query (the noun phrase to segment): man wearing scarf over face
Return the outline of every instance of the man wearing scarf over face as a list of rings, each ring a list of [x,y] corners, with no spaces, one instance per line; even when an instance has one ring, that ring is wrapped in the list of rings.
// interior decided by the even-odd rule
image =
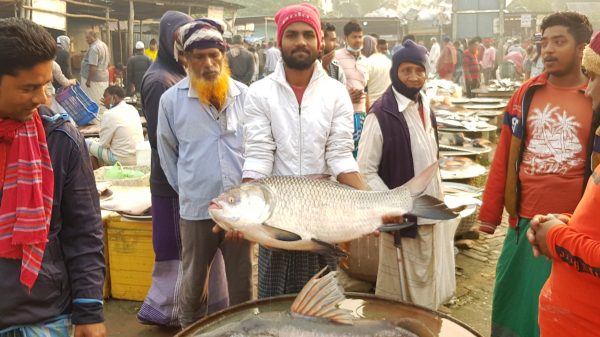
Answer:
[[[105,273],[105,264],[103,252],[103,232],[97,191],[87,149],[82,136],[72,124],[42,105],[46,102],[46,86],[52,78],[53,61],[56,51],[56,44],[50,34],[42,27],[28,20],[12,18],[0,20],[0,44],[4,47],[0,55],[0,309],[0,336],[104,337],[107,333],[104,325],[102,293]]]
[[[411,40],[407,40],[393,56],[390,76],[392,84],[383,95],[371,108],[367,116],[359,145],[358,160],[359,168],[372,190],[388,190],[403,185],[420,172],[438,160],[438,147],[435,117],[429,106],[429,100],[422,91],[427,76],[426,67],[428,60],[426,48],[416,44]],[[377,280],[376,294],[386,296],[435,309],[451,296],[455,288],[453,248],[452,239],[457,221],[446,223],[439,223],[435,220],[407,217],[406,221],[420,224],[402,230],[393,234],[382,233],[380,237],[380,257]],[[424,193],[443,200],[440,175],[437,173]]]
[[[199,19],[182,26],[179,30],[185,57],[189,68],[189,75],[164,93],[160,100],[158,117],[157,142],[161,166],[169,183],[179,196],[183,278],[179,295],[180,305],[180,326],[185,327],[207,314],[207,298],[215,294],[209,294],[208,281],[208,271],[219,247],[222,252],[225,262],[230,303],[236,304],[249,300],[251,296],[251,251],[249,242],[241,240],[225,240],[225,232],[212,233],[213,222],[208,213],[208,207],[211,200],[241,182],[243,158],[242,154],[243,140],[241,119],[247,87],[243,84],[231,79],[225,54],[226,45],[223,39],[224,24],[210,19]]]

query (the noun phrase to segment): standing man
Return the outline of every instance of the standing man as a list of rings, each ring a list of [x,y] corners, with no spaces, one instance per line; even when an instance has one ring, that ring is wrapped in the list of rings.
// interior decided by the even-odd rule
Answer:
[[[245,85],[249,85],[253,78],[255,71],[255,62],[253,53],[250,52],[243,46],[242,35],[234,35],[232,41],[232,45],[230,49],[226,54],[229,67],[231,71],[231,77],[235,80],[244,83]]]
[[[0,44],[5,48],[0,55],[0,135],[3,141],[0,147],[2,187],[0,213],[1,222],[0,237],[0,292],[0,336],[106,337],[103,313],[103,286],[105,274],[103,247],[103,234],[98,197],[89,157],[83,138],[72,124],[42,106],[46,99],[45,89],[52,77],[52,66],[56,51],[56,42],[43,27],[24,19],[0,19]]]
[[[268,49],[266,51],[265,74],[265,76],[270,74],[274,72],[277,64],[281,58],[281,53],[279,49],[278,49],[272,41],[269,41],[268,45]]]
[[[494,76],[494,71],[496,68],[496,55],[497,51],[493,44],[493,40],[491,38],[487,38],[483,40],[485,49],[481,63],[481,65],[484,77],[484,84],[488,85],[490,81]]]
[[[392,67],[388,73],[392,84],[383,95],[371,108],[366,120],[359,147],[358,162],[360,170],[372,190],[389,190],[403,185],[420,172],[438,160],[438,146],[435,116],[430,108],[429,101],[422,90],[426,81],[428,61],[426,48],[416,44],[411,40],[407,40],[401,49],[393,55]],[[453,239],[457,221],[441,224],[438,220],[410,218],[408,220],[419,224],[392,234],[381,233],[379,247],[380,251],[376,290],[376,294],[424,306],[434,310],[451,297],[455,289]],[[424,193],[443,200],[440,176],[438,172],[429,185]]]
[[[560,214],[536,215],[532,220],[528,234],[528,238],[533,246],[535,256],[544,255],[552,260],[552,271],[541,292],[539,308],[539,323],[542,337],[561,336],[600,336],[598,329],[600,306],[597,300],[600,296],[600,279],[592,267],[600,266],[600,228],[597,223],[600,218],[600,209],[597,204],[600,199],[600,147],[600,128],[597,128],[595,134],[595,147],[591,167],[596,169],[587,184],[584,195],[572,216]],[[584,51],[582,65],[589,79],[586,95],[591,97],[595,118],[600,118],[600,34],[596,34]]]
[[[464,52],[462,61],[464,74],[465,86],[467,97],[471,98],[474,97],[472,90],[478,88],[480,85],[480,65],[477,56],[478,47],[478,43],[474,38],[468,42],[468,48]]]
[[[144,45],[142,41],[137,41],[135,47],[135,52],[134,56],[130,57],[127,63],[127,94],[131,96],[139,93],[141,88],[141,84],[145,73],[148,69],[152,63],[152,61],[148,56],[144,55]]]
[[[186,72],[183,65],[183,57],[179,57],[174,45],[178,39],[178,28],[192,20],[188,15],[175,11],[167,11],[161,18],[159,26],[159,34],[160,48],[157,53],[157,57],[144,76],[141,85],[141,94],[142,110],[147,121],[148,138],[151,148],[151,162],[150,185],[152,197],[152,225],[153,247],[155,255],[155,262],[152,275],[152,283],[147,295],[137,315],[138,320],[145,324],[154,324],[168,326],[178,326],[179,301],[176,295],[181,279],[181,242],[179,226],[179,205],[177,193],[171,188],[160,165],[156,135],[158,119],[159,101],[163,93],[186,76]]]
[[[504,207],[508,211],[510,224],[497,267],[492,310],[492,336],[539,336],[538,319],[538,300],[540,291],[550,272],[550,263],[544,259],[534,259],[525,236],[532,217],[537,214],[560,213],[573,213],[581,197],[584,185],[590,175],[590,157],[592,150],[592,108],[590,98],[583,96],[588,80],[581,70],[582,53],[592,34],[591,24],[584,15],[573,12],[558,12],[545,17],[541,25],[542,37],[542,51],[546,72],[525,82],[517,91],[507,105],[500,139],[487,181],[479,216],[481,223],[480,230],[492,234],[501,221]]]
[[[345,74],[343,70],[335,58],[335,51],[337,47],[337,37],[336,30],[335,26],[329,23],[321,23],[321,27],[323,34],[322,46],[321,51],[321,62],[324,69],[329,76],[339,81],[340,83],[345,84],[346,80]]]
[[[67,79],[72,79],[73,77],[71,70],[70,40],[67,36],[63,35],[57,36],[57,43],[58,47],[55,61],[60,67],[62,72]],[[57,89],[60,87],[55,80],[55,88]]]
[[[91,99],[98,104],[100,104],[105,90],[109,86],[108,66],[110,58],[108,48],[105,43],[98,39],[97,32],[90,30],[86,32],[85,38],[89,46],[89,48],[82,60],[81,69],[81,82],[83,83],[82,88]]]
[[[356,156],[358,144],[368,105],[368,101],[367,93],[368,71],[365,57],[361,53],[363,38],[363,31],[361,25],[354,21],[350,21],[344,27],[345,42],[346,44],[345,48],[340,49],[335,52],[335,58],[339,63],[346,75],[346,86],[352,100],[354,112],[354,131],[353,135],[354,143],[354,156]]]
[[[377,44],[372,54],[366,60],[368,76],[367,86],[368,88],[367,96],[369,104],[374,104],[377,99],[379,99],[391,84],[389,73],[393,62],[385,54],[381,53]]]
[[[441,55],[441,49],[440,45],[435,37],[430,38],[431,43],[431,47],[429,53],[430,68],[432,71],[435,70],[439,59]]]
[[[149,43],[149,48],[148,48],[144,50],[144,54],[149,57],[152,61],[153,62],[155,61],[158,53],[158,44],[156,39],[152,38]]]
[[[449,37],[444,37],[444,48],[438,61],[436,65],[438,74],[440,78],[451,81],[453,77],[454,71],[457,64],[457,54],[456,49],[451,41]]]
[[[344,86],[326,74],[317,60],[321,44],[321,30],[318,10],[312,5],[304,3],[283,8],[274,16],[277,27],[277,40],[283,55],[274,73],[250,86],[245,105],[245,161],[243,171],[244,181],[275,175],[302,175],[330,173],[341,183],[360,189],[366,188],[352,155],[352,105]],[[336,259],[309,252],[299,251],[277,251],[261,246],[259,252],[258,296],[262,298],[299,292],[311,276],[327,265],[335,270],[337,263]]]
[[[157,141],[161,164],[170,185],[179,195],[183,277],[179,297],[181,303],[179,320],[182,327],[186,327],[207,314],[207,300],[211,295],[208,288],[209,270],[218,249],[221,249],[225,262],[227,281],[219,280],[227,284],[231,304],[238,304],[250,300],[252,293],[251,245],[245,240],[224,240],[225,233],[212,234],[212,229],[215,224],[209,217],[208,208],[210,201],[241,182],[243,158],[242,153],[243,141],[242,116],[247,86],[230,78],[225,55],[226,44],[222,36],[226,25],[209,19],[198,19],[179,29],[190,75],[163,93],[160,102]]]

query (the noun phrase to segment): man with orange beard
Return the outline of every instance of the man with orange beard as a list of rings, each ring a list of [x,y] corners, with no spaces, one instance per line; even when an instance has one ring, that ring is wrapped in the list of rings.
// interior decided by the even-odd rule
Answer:
[[[230,304],[236,304],[249,300],[251,296],[251,251],[249,242],[241,240],[225,240],[224,232],[212,233],[211,229],[216,224],[209,218],[208,209],[210,201],[226,190],[241,182],[243,159],[243,133],[241,120],[247,87],[231,78],[225,55],[226,44],[223,39],[224,24],[210,19],[203,18],[182,26],[179,31],[183,44],[183,48],[190,75],[166,91],[160,98],[157,134],[157,142],[161,165],[168,181],[179,196],[183,278],[179,295],[180,304],[179,319],[181,326],[185,327],[207,314],[208,283],[208,270],[219,247],[222,251],[226,268]]]

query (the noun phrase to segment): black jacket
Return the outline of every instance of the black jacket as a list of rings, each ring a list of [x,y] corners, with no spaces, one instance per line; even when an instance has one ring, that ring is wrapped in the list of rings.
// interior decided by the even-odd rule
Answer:
[[[52,118],[53,112],[46,108],[40,108],[53,167],[55,184],[50,231],[40,273],[30,293],[19,281],[21,264],[21,260],[0,259],[0,330],[11,326],[38,323],[63,314],[72,313],[72,324],[87,324],[103,322],[103,312],[101,303],[74,304],[73,299],[102,300],[102,290],[105,274],[105,263],[103,249],[103,233],[98,196],[88,152],[82,137],[73,124],[59,118]]]
[[[156,60],[152,64],[144,76],[140,89],[143,113],[147,121],[148,138],[151,148],[151,163],[150,186],[152,195],[163,197],[177,197],[177,193],[173,189],[168,182],[160,164],[160,160],[157,147],[157,135],[156,137],[158,118],[159,102],[162,95],[165,91],[185,77],[186,73],[184,69],[174,58],[174,34],[179,27],[193,20],[191,17],[183,13],[175,11],[168,11],[162,16],[159,27],[159,48]]]

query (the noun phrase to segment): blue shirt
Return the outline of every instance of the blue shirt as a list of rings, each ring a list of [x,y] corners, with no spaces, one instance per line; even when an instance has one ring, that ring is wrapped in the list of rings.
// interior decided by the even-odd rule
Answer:
[[[220,113],[215,107],[201,103],[196,92],[190,89],[189,77],[186,77],[163,94],[160,100],[158,117],[157,142],[160,162],[169,183],[179,195],[180,217],[187,220],[201,220],[208,219],[208,204],[212,199],[241,182],[243,159],[243,130],[242,126],[243,104],[248,88],[243,84],[230,78],[228,93],[224,107]]]

